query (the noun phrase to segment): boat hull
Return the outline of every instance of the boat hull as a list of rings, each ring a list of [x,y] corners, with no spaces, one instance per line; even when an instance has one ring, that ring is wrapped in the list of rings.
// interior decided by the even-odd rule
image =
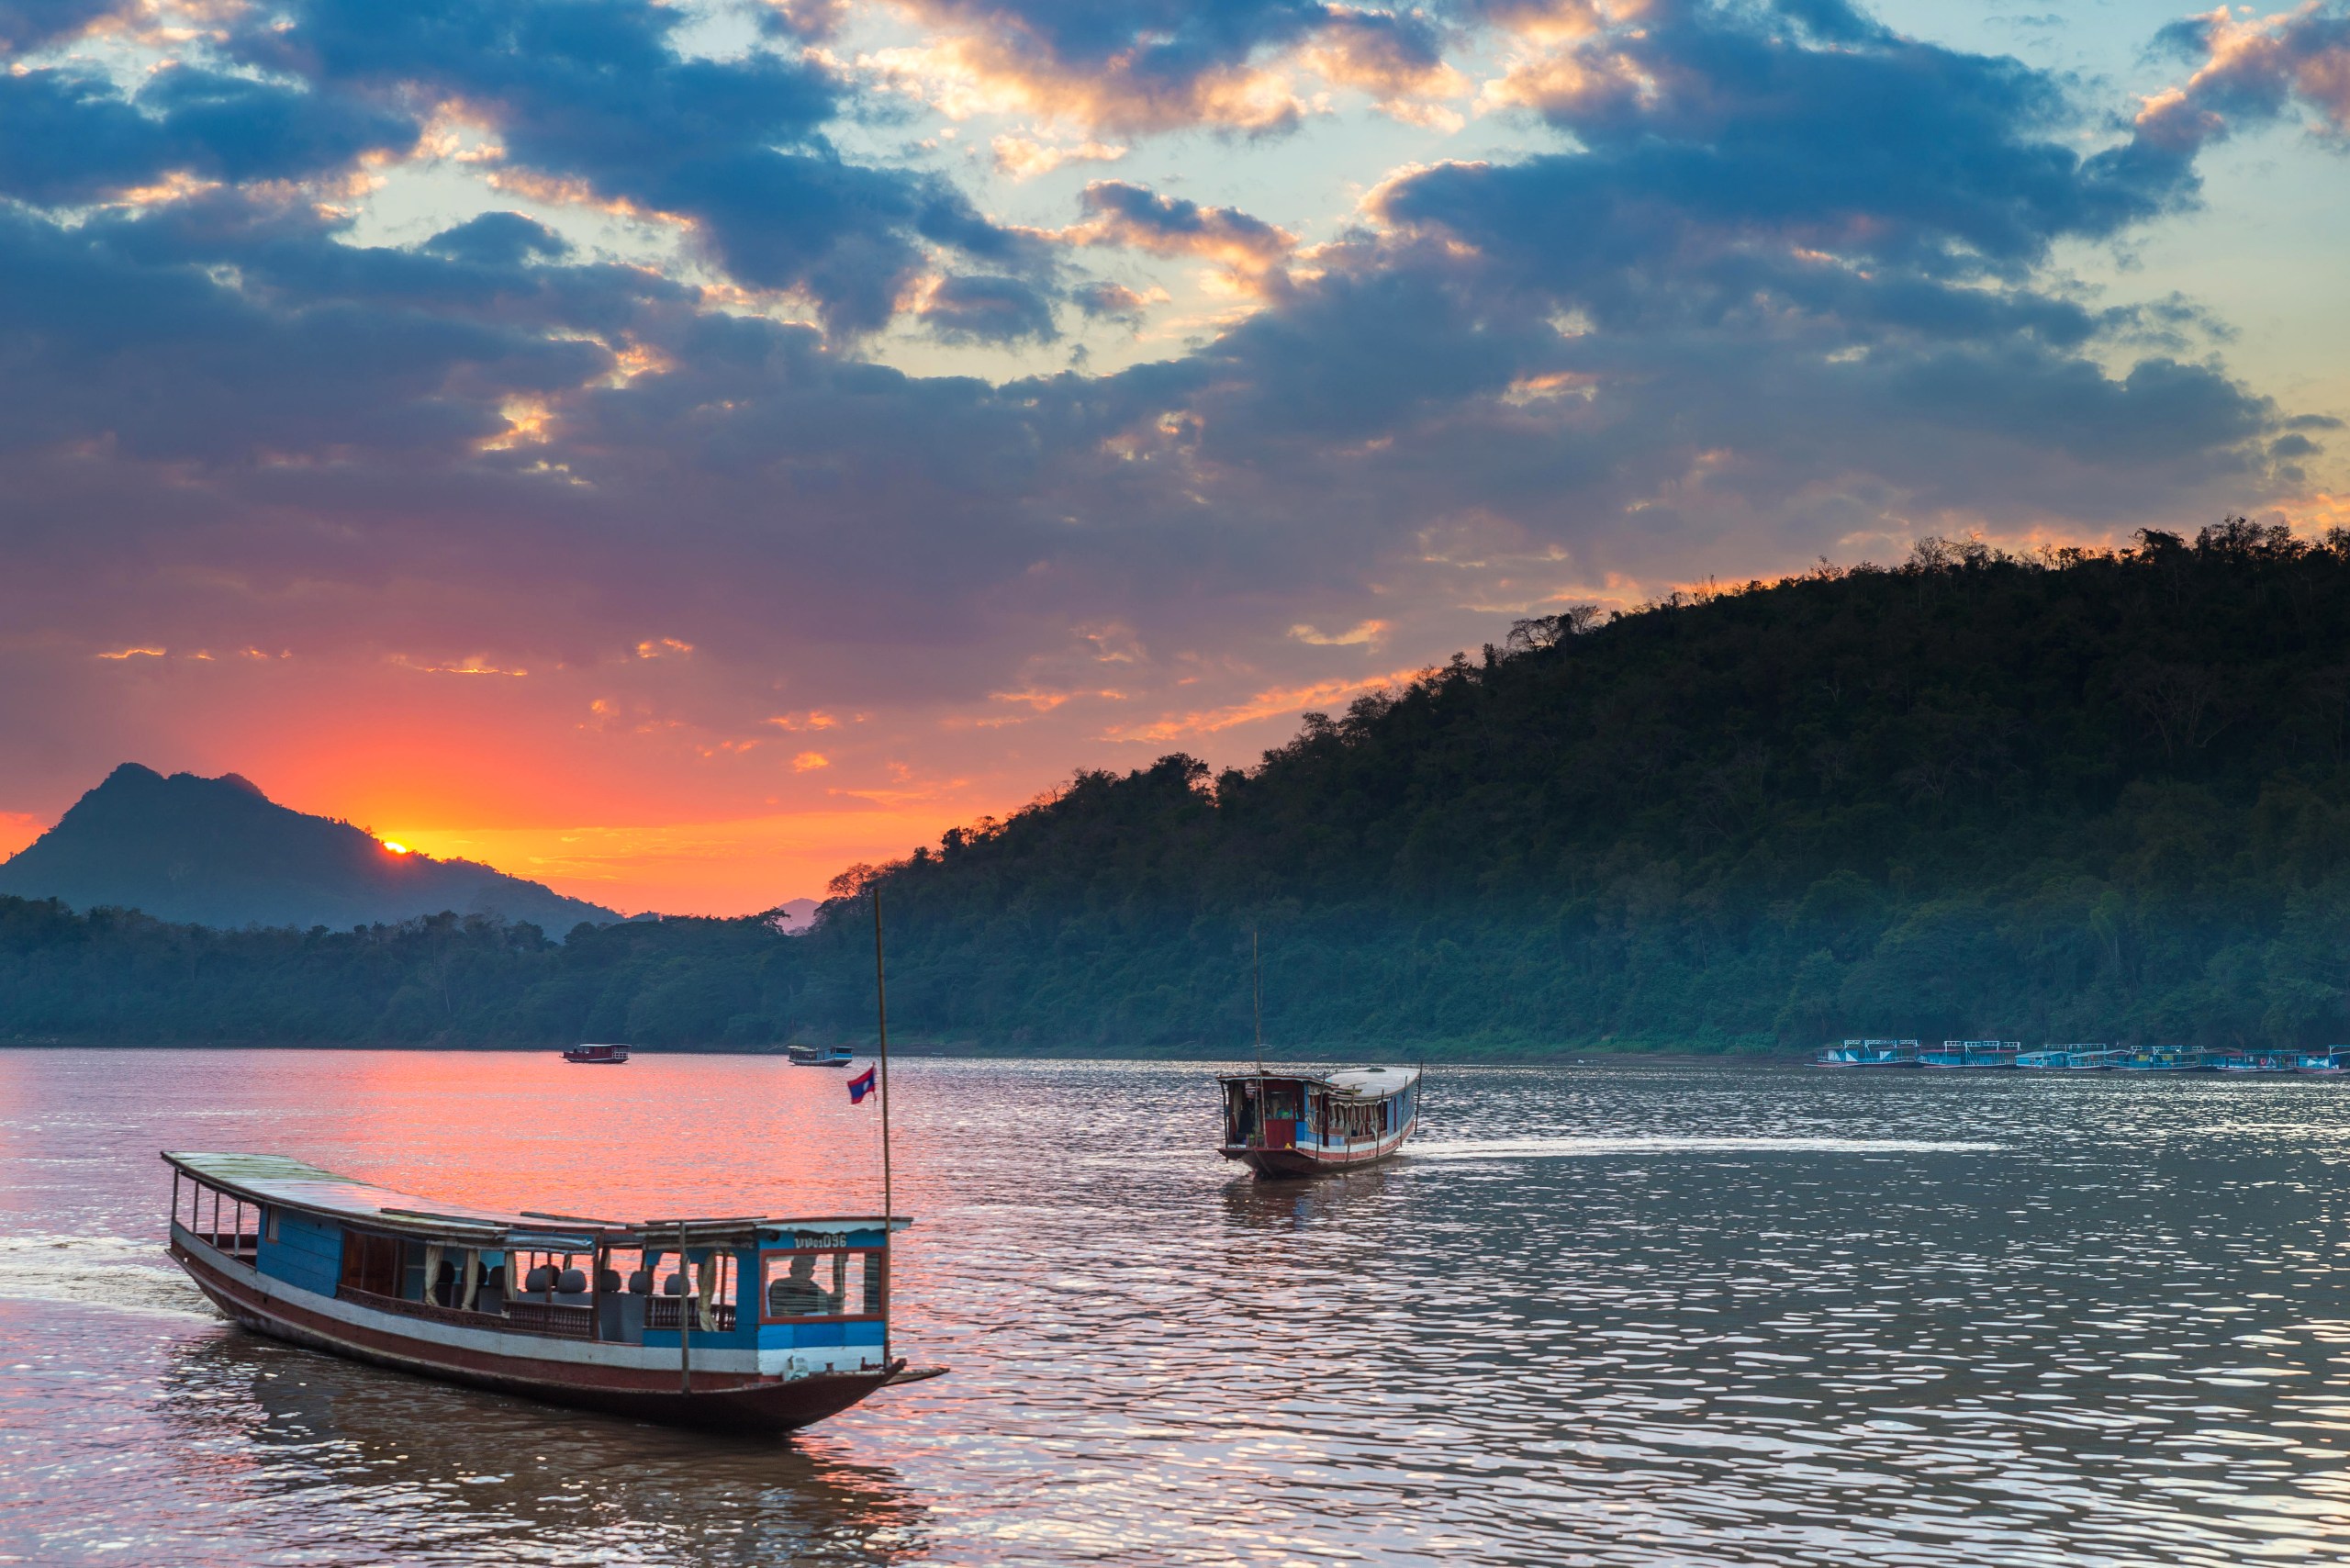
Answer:
[[[1263,1147],[1250,1144],[1228,1145],[1219,1149],[1224,1158],[1242,1161],[1260,1179],[1291,1179],[1332,1174],[1368,1168],[1393,1159],[1416,1128],[1416,1119],[1389,1137],[1376,1143],[1336,1148]]]
[[[323,1297],[317,1307],[263,1289],[250,1270],[225,1263],[203,1246],[184,1246],[175,1238],[171,1252],[201,1291],[229,1318],[251,1329],[296,1345],[401,1372],[554,1404],[676,1425],[732,1431],[784,1432],[809,1425],[852,1406],[883,1386],[936,1374],[928,1369],[910,1370],[902,1360],[870,1371],[816,1372],[786,1380],[724,1371],[694,1371],[690,1390],[682,1389],[677,1370],[641,1366],[600,1366],[547,1360],[528,1354],[530,1335],[500,1335],[498,1339],[521,1342],[495,1351],[441,1344],[339,1316]]]

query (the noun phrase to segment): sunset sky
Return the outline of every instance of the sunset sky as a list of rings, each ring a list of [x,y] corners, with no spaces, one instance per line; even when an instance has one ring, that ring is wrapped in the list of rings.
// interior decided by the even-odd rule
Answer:
[[[2242,511],[2319,532],[2350,511],[2350,3],[2187,16],[2160,5],[1484,0],[1394,11],[1296,0],[834,0],[655,5],[628,0],[0,0],[0,853],[20,847],[117,763],[247,776],[277,800],[632,912],[747,913],[1033,797],[1080,767],[1136,767],[1172,749],[1244,765],[1321,710],[1572,601],[1628,606],[1676,587],[1904,554],[1920,534],[2096,543]]]

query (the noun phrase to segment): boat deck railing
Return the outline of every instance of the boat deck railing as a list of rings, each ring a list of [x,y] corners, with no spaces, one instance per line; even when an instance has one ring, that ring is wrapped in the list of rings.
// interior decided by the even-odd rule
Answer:
[[[649,1330],[677,1330],[681,1325],[681,1306],[693,1301],[692,1296],[654,1296],[646,1300],[645,1327]],[[704,1331],[732,1332],[735,1326],[735,1308],[733,1305],[722,1302],[713,1304],[709,1310],[713,1329]],[[702,1319],[697,1316],[693,1325],[699,1329],[703,1327]]]
[[[190,1229],[189,1235],[213,1248],[231,1260],[252,1265],[257,1258],[260,1238],[256,1231],[226,1231],[211,1232]]]
[[[515,1327],[513,1321],[500,1313],[468,1310],[388,1295],[361,1288],[345,1282],[335,1291],[337,1298],[373,1309],[455,1326],[507,1330]]]
[[[509,1302],[504,1324],[511,1330],[565,1338],[586,1339],[595,1338],[595,1309],[591,1306],[518,1299]]]

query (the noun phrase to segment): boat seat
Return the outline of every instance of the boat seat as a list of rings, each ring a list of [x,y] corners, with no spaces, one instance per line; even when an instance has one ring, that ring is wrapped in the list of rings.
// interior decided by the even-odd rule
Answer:
[[[626,1288],[631,1294],[650,1295],[653,1290],[653,1281],[651,1273],[647,1270],[640,1269],[631,1272],[628,1277]]]
[[[621,1288],[621,1277],[617,1271],[605,1269],[599,1271],[598,1289],[601,1294],[618,1294]]]
[[[662,1294],[672,1296],[681,1296],[689,1294],[689,1285],[683,1272],[670,1274],[664,1279],[662,1285]]]
[[[583,1270],[573,1268],[563,1271],[555,1280],[554,1287],[557,1293],[577,1294],[586,1293],[588,1289],[587,1274]]]
[[[523,1289],[527,1293],[538,1293],[545,1291],[553,1285],[555,1276],[555,1271],[552,1265],[540,1265],[532,1269],[525,1277]]]

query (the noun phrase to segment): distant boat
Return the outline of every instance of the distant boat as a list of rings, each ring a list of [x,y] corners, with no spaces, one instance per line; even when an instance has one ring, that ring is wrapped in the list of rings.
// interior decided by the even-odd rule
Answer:
[[[585,1044],[565,1050],[563,1058],[571,1063],[595,1065],[621,1065],[629,1060],[630,1047],[624,1044]]]
[[[841,1046],[816,1046],[795,1044],[787,1047],[787,1057],[793,1065],[829,1067],[845,1067],[854,1060],[855,1053],[851,1047]]]
[[[528,1397],[656,1420],[756,1430],[789,1430],[826,1417],[890,1384],[934,1375],[889,1350],[890,1235],[912,1221],[878,1215],[816,1218],[738,1217],[622,1221],[484,1210],[401,1194],[273,1154],[164,1153],[173,1173],[169,1251],[206,1295],[233,1320],[274,1338],[362,1361]]]
[[[2210,1066],[2206,1052],[2180,1047],[2145,1047],[2128,1052],[2118,1065],[2119,1070],[2132,1072],[2188,1072],[2207,1070]]]
[[[2215,1070],[2225,1073],[2250,1075],[2281,1075],[2294,1073],[2297,1064],[2294,1053],[2277,1051],[2219,1053],[2210,1057],[2210,1064]]]
[[[1416,1068],[1378,1067],[1338,1070],[1318,1076],[1263,1070],[1219,1076],[1225,1095],[1224,1159],[1242,1160],[1260,1177],[1304,1176],[1361,1168],[1393,1157],[1416,1128],[1421,1070]]]
[[[2294,1070],[2300,1074],[2328,1076],[2350,1074],[2350,1047],[2333,1047],[2321,1051],[2299,1053]]]
[[[1255,1017],[1257,1067],[1254,1071],[1219,1075],[1225,1106],[1221,1156],[1247,1163],[1259,1178],[1315,1175],[1366,1167],[1393,1157],[1416,1126],[1421,1070],[1387,1067],[1348,1069],[1317,1075],[1268,1070],[1263,1063],[1261,969],[1256,936],[1252,933],[1252,1002]]]
[[[2019,1052],[2015,1065],[2022,1070],[2069,1071],[2095,1071],[2112,1070],[2118,1067],[2124,1053],[2102,1044],[2071,1044],[2043,1047],[2037,1051]]]
[[[1839,1068],[1914,1068],[1919,1066],[1919,1042],[1914,1039],[1847,1039],[1839,1044],[1821,1047],[1815,1058],[1816,1065]]]
[[[1946,1040],[1937,1047],[1924,1048],[1919,1054],[1920,1065],[1930,1069],[1979,1070],[2015,1069],[2021,1047],[2020,1042],[1991,1040]]]

